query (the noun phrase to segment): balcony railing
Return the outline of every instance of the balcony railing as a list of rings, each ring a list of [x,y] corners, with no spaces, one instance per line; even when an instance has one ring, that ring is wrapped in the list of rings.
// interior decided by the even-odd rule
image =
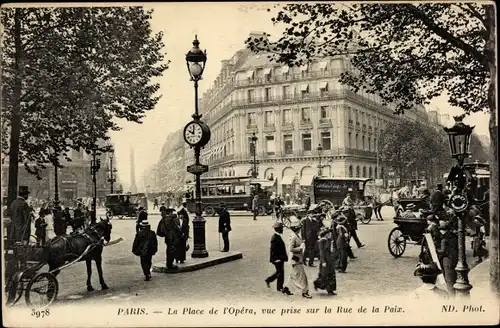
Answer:
[[[346,150],[346,154],[358,156],[369,157],[375,157],[376,155],[377,154],[373,151],[362,150],[358,149],[348,148]]]

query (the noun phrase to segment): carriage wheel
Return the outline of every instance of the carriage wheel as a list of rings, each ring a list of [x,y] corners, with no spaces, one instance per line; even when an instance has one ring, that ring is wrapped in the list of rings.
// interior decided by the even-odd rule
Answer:
[[[211,206],[207,206],[204,208],[205,214],[209,217],[214,216],[215,212],[214,208]]]
[[[394,227],[389,234],[388,241],[388,248],[391,255],[396,258],[402,256],[405,250],[406,246],[406,239],[403,234],[399,227]]]
[[[357,220],[361,221],[363,224],[367,224],[371,222],[371,218],[369,218],[366,216],[358,213],[357,215],[356,213],[357,219]]]
[[[56,300],[58,292],[58,282],[55,276],[49,272],[42,272],[35,275],[29,282],[27,286],[25,296],[26,302],[29,306],[39,308],[44,308],[52,304]]]

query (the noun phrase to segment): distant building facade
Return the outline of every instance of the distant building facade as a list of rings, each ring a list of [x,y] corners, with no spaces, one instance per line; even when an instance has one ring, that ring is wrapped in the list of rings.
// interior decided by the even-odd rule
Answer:
[[[256,157],[258,161],[258,178],[277,178],[278,192],[283,194],[296,192],[300,187],[309,186],[314,175],[317,175],[321,157],[322,175],[332,177],[360,177],[383,178],[384,169],[377,161],[377,141],[380,133],[399,117],[393,114],[394,109],[381,105],[380,97],[362,91],[355,93],[339,83],[340,73],[350,69],[349,59],[342,57],[320,59],[301,67],[290,67],[270,62],[265,54],[254,54],[246,49],[238,51],[230,60],[223,60],[221,70],[212,87],[201,96],[200,106],[204,121],[211,127],[211,141],[201,152],[201,163],[209,165],[210,170],[205,176],[233,176],[250,175],[252,171],[251,139],[254,133],[258,139],[256,145]],[[423,106],[418,107],[405,113],[405,117],[422,122],[439,125],[440,118],[437,114],[429,116]],[[193,158],[193,152],[180,137],[180,142],[186,153],[184,158]],[[158,165],[172,167],[173,163],[169,162],[173,156],[168,159],[161,159]],[[186,180],[192,180],[191,174],[185,173],[185,167],[180,167]]]

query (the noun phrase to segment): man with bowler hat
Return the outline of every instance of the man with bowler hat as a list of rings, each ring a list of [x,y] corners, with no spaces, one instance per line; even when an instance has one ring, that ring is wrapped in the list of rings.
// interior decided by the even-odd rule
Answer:
[[[145,276],[145,281],[149,281],[151,277],[152,258],[156,253],[158,248],[158,244],[156,234],[150,228],[150,223],[146,220],[144,220],[139,223],[139,230],[136,235],[133,243],[133,247],[132,251],[134,255],[139,256],[141,261],[141,267]]]
[[[276,270],[274,274],[265,279],[266,284],[269,289],[270,287],[270,283],[277,280],[277,291],[282,292],[287,295],[292,295],[288,288],[283,286],[284,282],[284,264],[288,261],[288,257],[285,244],[282,238],[283,230],[284,227],[282,222],[276,222],[273,226],[275,232],[271,238],[270,253],[270,262],[275,266]]]
[[[222,252],[228,252],[230,247],[229,244],[229,233],[231,230],[230,219],[230,215],[224,203],[220,203],[220,206],[221,210],[219,214],[218,230],[222,235],[222,237],[224,245]]]
[[[31,227],[30,208],[26,200],[28,199],[30,192],[28,186],[19,186],[18,196],[11,205],[11,211],[12,229],[11,233],[13,238],[11,239],[15,242],[21,242],[27,244],[29,240],[31,233]]]

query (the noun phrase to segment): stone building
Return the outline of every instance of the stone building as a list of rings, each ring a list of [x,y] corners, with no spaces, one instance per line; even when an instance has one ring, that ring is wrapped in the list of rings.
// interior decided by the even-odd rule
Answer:
[[[200,100],[200,108],[205,121],[211,128],[211,141],[201,152],[201,163],[209,165],[210,170],[205,176],[233,176],[252,175],[251,139],[254,133],[257,138],[256,147],[256,157],[258,161],[258,177],[277,179],[278,192],[283,194],[296,192],[300,187],[309,186],[321,163],[322,175],[333,177],[363,177],[382,178],[384,169],[377,161],[377,140],[380,132],[400,117],[393,115],[393,108],[382,105],[378,96],[361,91],[355,93],[339,83],[340,74],[351,68],[346,57],[322,58],[301,67],[290,67],[271,62],[265,54],[255,54],[246,49],[235,52],[232,58],[222,61],[220,73],[209,90],[205,92]],[[419,106],[405,113],[405,117],[422,122],[431,122],[423,106]],[[192,158],[192,151],[180,140],[186,151],[186,158]],[[185,174],[186,180],[193,179]]]

